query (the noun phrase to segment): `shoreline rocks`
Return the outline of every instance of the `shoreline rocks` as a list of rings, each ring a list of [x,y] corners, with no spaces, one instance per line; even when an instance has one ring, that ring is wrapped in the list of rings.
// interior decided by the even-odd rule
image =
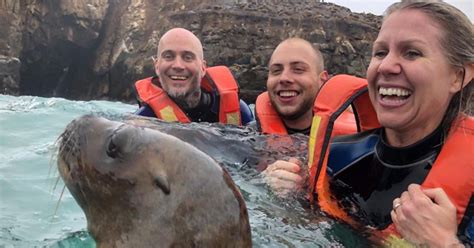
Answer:
[[[155,54],[158,41],[162,34],[172,27],[184,27],[194,32],[202,41],[206,59],[209,65],[226,65],[230,67],[239,83],[242,98],[251,104],[256,96],[265,89],[268,60],[275,46],[283,39],[296,36],[307,39],[322,50],[329,74],[347,73],[363,77],[370,58],[371,43],[375,38],[382,18],[371,14],[352,13],[349,9],[334,4],[308,0],[300,1],[213,0],[209,1],[123,0],[119,1],[105,0],[79,0],[75,1],[61,0],[30,1],[22,0],[2,0],[0,5],[0,55],[9,59],[0,60],[1,94],[23,94],[45,96],[55,96],[82,100],[99,99],[131,102],[135,100],[130,86],[137,80],[154,74],[151,57]]]

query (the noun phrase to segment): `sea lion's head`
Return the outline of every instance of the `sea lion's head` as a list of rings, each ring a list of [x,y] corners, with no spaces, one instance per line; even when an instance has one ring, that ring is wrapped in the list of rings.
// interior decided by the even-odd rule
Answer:
[[[200,246],[204,247],[227,246],[246,247],[251,246],[250,229],[247,212],[242,196],[227,173],[210,157],[189,144],[162,132],[119,122],[115,122],[88,115],[75,120],[69,124],[61,136],[58,160],[60,174],[69,190],[84,211],[88,222],[88,229],[99,247],[104,246],[152,247],[157,245],[165,247],[172,246]]]

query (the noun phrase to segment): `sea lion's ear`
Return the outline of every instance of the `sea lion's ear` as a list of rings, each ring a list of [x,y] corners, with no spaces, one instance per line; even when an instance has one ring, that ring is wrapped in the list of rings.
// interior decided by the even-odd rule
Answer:
[[[170,186],[167,178],[166,175],[160,174],[156,174],[158,175],[154,175],[154,181],[155,185],[159,188],[167,195],[170,193]]]
[[[156,186],[163,191],[166,195],[170,194],[170,185],[167,176],[167,174],[160,166],[151,166],[151,170],[149,171],[151,178]]]

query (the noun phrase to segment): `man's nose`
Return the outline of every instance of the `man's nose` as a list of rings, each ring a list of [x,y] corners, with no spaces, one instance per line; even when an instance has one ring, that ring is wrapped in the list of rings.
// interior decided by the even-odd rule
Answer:
[[[174,69],[184,69],[184,61],[178,56],[173,60],[172,67]]]
[[[280,82],[284,82],[289,83],[293,82],[293,77],[290,69],[288,69],[284,68],[282,71],[281,75],[280,73],[280,79],[279,77]]]

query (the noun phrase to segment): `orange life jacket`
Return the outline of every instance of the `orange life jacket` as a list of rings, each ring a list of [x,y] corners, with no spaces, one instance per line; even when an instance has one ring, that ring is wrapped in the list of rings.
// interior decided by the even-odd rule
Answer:
[[[207,67],[206,74],[201,81],[201,88],[207,92],[213,92],[216,88],[220,99],[219,108],[219,122],[227,124],[241,125],[240,107],[238,95],[238,86],[232,74],[228,68],[224,66]],[[135,86],[139,99],[150,106],[153,110],[158,118],[168,122],[174,122],[178,121],[184,123],[188,123],[191,121],[188,117],[181,109],[166,93],[162,88],[152,83],[152,77],[135,82]]]
[[[285,126],[282,120],[272,105],[267,92],[264,92],[258,96],[256,102],[256,109],[255,109],[258,125],[260,126],[261,132],[268,134],[277,134],[284,135],[288,134]],[[343,135],[355,133],[357,131],[356,124],[354,116],[351,112],[347,111],[343,111],[341,115],[337,120],[335,124],[335,130],[333,136]]]
[[[318,114],[314,116],[310,137],[309,154],[309,170],[310,178],[309,197],[311,201],[315,201],[317,196],[317,201],[322,210],[355,226],[359,226],[339,206],[336,200],[330,194],[328,177],[326,173],[328,159],[330,138],[334,121],[338,113],[347,108],[349,104],[353,105],[354,110],[359,127],[359,131],[369,130],[380,126],[377,120],[375,112],[369,98],[365,80],[345,75],[339,75],[346,83],[342,85],[328,81],[323,87],[316,100],[314,112]],[[474,118],[466,117],[454,122],[452,129],[437,158],[422,186],[428,188],[439,187],[443,188],[457,209],[457,218],[460,223],[470,199],[474,191],[474,162],[466,157],[474,151]],[[386,230],[392,233],[395,229],[391,224]]]
[[[454,122],[452,129],[426,179],[421,185],[425,188],[432,188],[439,187],[443,189],[457,209],[457,219],[459,224],[464,214],[470,198],[474,192],[474,162],[472,159],[472,154],[474,150],[474,117],[464,116]]]
[[[288,133],[282,120],[273,107],[268,95],[268,92],[264,92],[258,96],[256,100],[255,109],[256,119],[261,130],[260,131],[266,134],[279,134],[283,135]]]
[[[289,144],[293,144],[291,138],[287,136],[288,133],[283,121],[274,108],[269,97],[268,92],[264,92],[257,97],[255,107],[256,119],[261,132],[268,134],[274,134],[277,136],[269,136],[267,142],[267,146],[271,149],[276,150],[280,148],[287,148]],[[334,131],[332,136],[352,134],[357,132],[357,128],[356,121],[354,117],[354,114],[346,110],[343,110],[341,116],[336,119]],[[337,79],[331,79],[342,84],[345,82]]]

